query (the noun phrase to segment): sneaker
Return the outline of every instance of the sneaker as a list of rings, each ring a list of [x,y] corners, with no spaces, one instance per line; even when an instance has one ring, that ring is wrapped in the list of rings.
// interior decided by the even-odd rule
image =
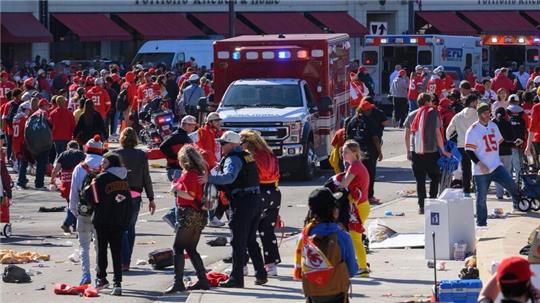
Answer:
[[[369,278],[370,272],[370,270],[366,268],[367,269],[362,269],[361,267],[358,272],[358,276],[364,278]]]
[[[271,263],[266,265],[265,264],[265,269],[267,273],[268,277],[269,276],[275,277],[279,275],[278,274],[277,267],[275,263]]]
[[[215,217],[210,220],[209,219],[208,226],[211,227],[221,227],[225,225],[225,223],[221,221],[216,217]]]
[[[107,279],[101,279],[97,278],[95,284],[96,284],[96,288],[99,289],[107,288],[110,284]]]
[[[71,230],[69,226],[63,224],[63,225],[60,226],[60,227],[63,231],[65,233],[71,233]]]
[[[114,283],[113,290],[112,288],[111,295],[114,296],[120,296],[122,295],[122,291],[121,284],[119,283]]]
[[[84,273],[81,280],[79,285],[84,285],[91,284],[91,275],[88,273]]]
[[[382,204],[380,200],[381,199],[375,198],[377,197],[373,197],[369,199],[369,204],[372,205],[378,205]]]

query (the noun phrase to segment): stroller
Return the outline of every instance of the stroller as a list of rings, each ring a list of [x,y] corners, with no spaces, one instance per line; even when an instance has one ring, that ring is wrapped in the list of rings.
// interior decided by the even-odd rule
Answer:
[[[526,212],[531,210],[536,211],[540,211],[540,183],[536,182],[537,174],[527,174],[523,173],[519,175],[522,182],[521,191],[521,197],[518,203],[517,208],[521,211]]]

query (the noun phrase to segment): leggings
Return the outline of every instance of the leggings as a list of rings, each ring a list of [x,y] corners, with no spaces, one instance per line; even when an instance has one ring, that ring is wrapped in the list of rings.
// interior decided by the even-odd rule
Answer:
[[[277,264],[281,263],[281,260],[277,243],[277,239],[274,231],[276,222],[281,204],[281,193],[277,187],[273,184],[268,185],[262,184],[260,185],[261,193],[261,198],[263,207],[263,211],[261,217],[258,228],[259,235],[263,248],[265,264],[269,264],[272,263]]]
[[[200,255],[197,250],[197,246],[201,235],[202,230],[193,228],[178,227],[176,231],[175,239],[173,247],[175,255],[174,258],[174,271],[176,283],[183,283],[184,272],[185,268],[184,250],[186,251],[197,274],[198,279],[201,281],[206,280],[206,271]]]
[[[362,269],[367,269],[367,260],[366,251],[362,239],[362,234],[351,230],[350,234],[353,244],[359,268]],[[369,216],[370,210],[370,206],[367,201],[363,202],[354,201],[350,203],[356,203],[356,207],[357,207],[361,222],[364,226],[366,221]]]

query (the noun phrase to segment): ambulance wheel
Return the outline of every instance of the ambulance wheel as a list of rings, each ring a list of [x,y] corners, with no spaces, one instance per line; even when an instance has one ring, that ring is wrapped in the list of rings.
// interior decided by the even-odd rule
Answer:
[[[10,225],[9,223],[5,225],[3,229],[3,234],[6,238],[10,238],[12,234],[12,230],[11,223]]]
[[[517,202],[517,207],[519,211],[525,212],[529,211],[531,208],[531,199],[523,197],[522,197],[518,203]]]
[[[539,211],[540,209],[540,199],[532,199],[531,208],[531,210],[535,211]]]
[[[307,145],[306,151],[302,159],[302,165],[300,173],[301,179],[305,181],[311,181],[315,176],[317,167],[316,166],[317,158],[312,141],[309,141]]]

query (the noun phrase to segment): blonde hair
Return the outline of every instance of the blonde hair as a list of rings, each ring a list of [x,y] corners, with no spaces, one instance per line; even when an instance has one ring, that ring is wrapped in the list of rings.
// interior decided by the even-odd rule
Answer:
[[[348,139],[344,144],[342,148],[345,149],[345,148],[349,149],[352,153],[354,153],[357,159],[360,160],[362,159],[362,155],[363,153],[358,143],[355,141],[351,139]]]
[[[121,132],[120,136],[119,141],[122,147],[126,148],[135,148],[138,144],[138,139],[136,131],[131,127],[127,127]]]
[[[273,153],[272,150],[258,132],[253,130],[244,130],[240,132],[240,139],[242,144],[246,144],[246,147],[249,152],[253,154],[262,151],[270,153]]]
[[[178,155],[179,165],[185,170],[197,170],[200,174],[204,174],[206,171],[207,164],[200,153],[195,146],[191,145],[185,145],[179,150]]]
[[[56,100],[56,104],[60,107],[63,107],[65,103],[65,101],[66,101],[64,97],[60,95],[61,96],[57,96]]]

